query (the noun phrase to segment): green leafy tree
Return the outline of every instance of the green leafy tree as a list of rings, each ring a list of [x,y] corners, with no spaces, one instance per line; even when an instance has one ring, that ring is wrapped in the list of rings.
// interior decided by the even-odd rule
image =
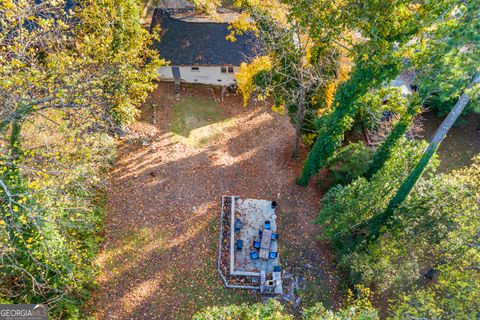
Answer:
[[[264,304],[257,304],[249,305],[245,304],[239,305],[233,305],[221,307],[210,307],[194,315],[193,320],[220,320],[224,319],[247,320],[289,320],[295,318],[284,310],[286,309],[276,300],[270,299]],[[302,311],[302,319],[307,320],[375,320],[379,319],[378,314],[369,301],[370,295],[370,291],[361,288],[360,293],[366,295],[354,300],[350,293],[347,304],[343,307],[336,311],[329,310],[320,304],[307,308]]]
[[[426,106],[437,111],[441,115],[446,115],[451,111],[452,107],[468,86],[467,93],[472,101],[465,108],[461,114],[466,114],[474,111],[478,112],[479,92],[480,83],[472,86],[471,82],[478,70],[480,63],[480,50],[479,46],[480,38],[478,31],[480,27],[478,16],[480,12],[480,4],[476,1],[466,1],[459,3],[453,3],[445,10],[431,30],[423,33],[408,48],[412,66],[416,70],[419,93]]]
[[[366,3],[345,2],[345,8],[349,9],[342,16],[348,29],[360,32],[364,39],[354,44],[353,60],[354,64],[351,76],[336,92],[333,112],[320,121],[319,136],[306,161],[302,175],[298,181],[301,185],[306,185],[310,179],[318,170],[326,165],[328,159],[343,142],[345,132],[351,129],[359,110],[357,101],[370,91],[378,88],[397,76],[402,69],[413,70],[417,75],[416,81],[420,89],[419,96],[420,104],[427,104],[436,97],[449,100],[455,99],[471,79],[478,63],[475,42],[476,38],[472,31],[476,26],[475,17],[479,7],[472,2],[460,3],[445,1],[406,2],[390,3],[373,1]],[[462,74],[456,83],[452,72],[456,63],[465,67],[463,71],[457,70]],[[442,74],[443,83],[428,80],[434,75]],[[436,44],[446,39],[451,39],[446,46]],[[442,86],[455,89],[440,93]],[[446,56],[449,51],[456,59],[441,58]],[[473,97],[477,89],[471,88]],[[452,63],[446,68],[447,61]],[[399,126],[396,135],[401,131]],[[370,21],[375,21],[374,26]]]
[[[94,261],[98,240],[97,234],[102,221],[101,184],[102,173],[114,158],[115,142],[106,133],[133,121],[138,113],[137,108],[152,88],[160,62],[156,52],[150,49],[151,35],[140,26],[138,4],[134,1],[81,1],[67,11],[65,1],[15,1],[5,0],[0,2],[0,98],[2,105],[0,112],[0,297],[12,303],[48,303],[54,312],[52,316],[75,318],[79,313],[78,304],[87,296],[95,275]]]
[[[347,185],[359,177],[363,176],[368,169],[372,153],[370,149],[362,142],[355,142],[357,143],[352,143],[337,151],[329,160],[328,166],[333,175],[333,184],[338,184]]]

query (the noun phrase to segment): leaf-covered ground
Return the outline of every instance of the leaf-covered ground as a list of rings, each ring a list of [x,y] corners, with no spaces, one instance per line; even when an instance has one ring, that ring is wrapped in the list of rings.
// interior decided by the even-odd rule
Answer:
[[[105,243],[98,260],[102,268],[95,307],[96,319],[187,319],[198,310],[206,306],[258,301],[262,298],[250,292],[224,289],[216,268],[220,204],[221,194],[234,194],[246,198],[276,199],[279,203],[280,253],[284,268],[307,279],[308,287],[303,294],[305,306],[317,301],[335,305],[337,300],[337,282],[328,247],[314,240],[320,229],[311,223],[318,213],[321,195],[314,183],[306,189],[295,184],[305,153],[304,149],[299,160],[291,160],[293,129],[287,118],[272,112],[264,105],[243,107],[239,97],[229,96],[215,107],[212,89],[188,87],[182,93],[179,101],[175,100],[173,85],[161,84],[144,108],[143,118],[120,145],[118,165],[111,175],[105,226]],[[186,130],[189,123],[210,127],[215,134],[201,144],[191,144],[178,138],[180,132],[171,132],[181,128],[184,137],[195,138],[196,130]],[[194,107],[206,106],[218,108],[218,115]],[[157,106],[157,125],[152,125],[152,104]],[[196,105],[181,105],[190,101]],[[217,100],[220,92],[215,92]]]
[[[460,118],[450,130],[446,137],[442,142],[437,153],[441,161],[440,166],[440,170],[446,172],[461,168],[472,164],[472,160],[474,156],[480,153],[480,113],[474,113]],[[423,137],[429,141],[444,119],[439,117],[433,112],[428,112],[423,115],[423,124],[424,130]]]

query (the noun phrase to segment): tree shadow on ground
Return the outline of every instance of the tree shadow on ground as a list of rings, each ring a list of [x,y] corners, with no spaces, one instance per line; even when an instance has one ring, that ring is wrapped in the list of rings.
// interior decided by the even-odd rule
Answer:
[[[321,194],[313,185],[306,188],[296,186],[295,181],[301,167],[301,160],[291,160],[291,147],[294,133],[288,119],[261,109],[245,110],[237,100],[238,105],[221,107],[225,114],[232,117],[233,125],[225,130],[222,137],[211,141],[209,145],[199,148],[193,148],[172,139],[169,116],[160,118],[149,146],[125,143],[120,148],[118,165],[111,175],[106,218],[106,241],[98,261],[104,270],[99,279],[101,289],[98,294],[97,319],[105,319],[114,316],[120,319],[186,319],[205,306],[258,301],[260,296],[244,291],[224,289],[216,267],[221,194],[239,195],[245,198],[278,200],[279,229],[282,236],[279,242],[281,262],[287,269],[291,265],[297,267],[308,264],[314,267],[309,273],[332,297],[336,295],[336,279],[332,273],[333,267],[328,248],[315,240],[320,228],[310,223],[318,213]],[[289,247],[293,253],[282,255]],[[169,110],[163,114],[171,115]]]

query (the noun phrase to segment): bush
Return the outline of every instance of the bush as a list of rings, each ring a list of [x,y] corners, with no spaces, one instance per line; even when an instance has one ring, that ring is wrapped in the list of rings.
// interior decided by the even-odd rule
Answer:
[[[248,319],[255,320],[253,319],[272,320],[293,320],[293,316],[289,315],[285,312],[284,308],[277,300],[270,299],[264,304],[259,303],[250,305],[246,304],[217,307],[219,306],[208,308],[193,316],[193,320],[204,320],[239,319]]]

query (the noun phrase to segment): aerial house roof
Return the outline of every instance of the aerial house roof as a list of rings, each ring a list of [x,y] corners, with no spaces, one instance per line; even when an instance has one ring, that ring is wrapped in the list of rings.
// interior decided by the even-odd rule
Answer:
[[[216,22],[201,22],[187,21],[172,17],[168,10],[162,9],[155,9],[152,21],[151,28],[160,25],[161,31],[161,37],[160,41],[155,41],[154,45],[162,58],[168,60],[172,66],[238,66],[243,62],[248,62],[259,54],[259,41],[253,33],[249,32],[242,35],[236,36],[237,41],[231,42],[225,37],[231,33],[228,29],[228,23]]]

